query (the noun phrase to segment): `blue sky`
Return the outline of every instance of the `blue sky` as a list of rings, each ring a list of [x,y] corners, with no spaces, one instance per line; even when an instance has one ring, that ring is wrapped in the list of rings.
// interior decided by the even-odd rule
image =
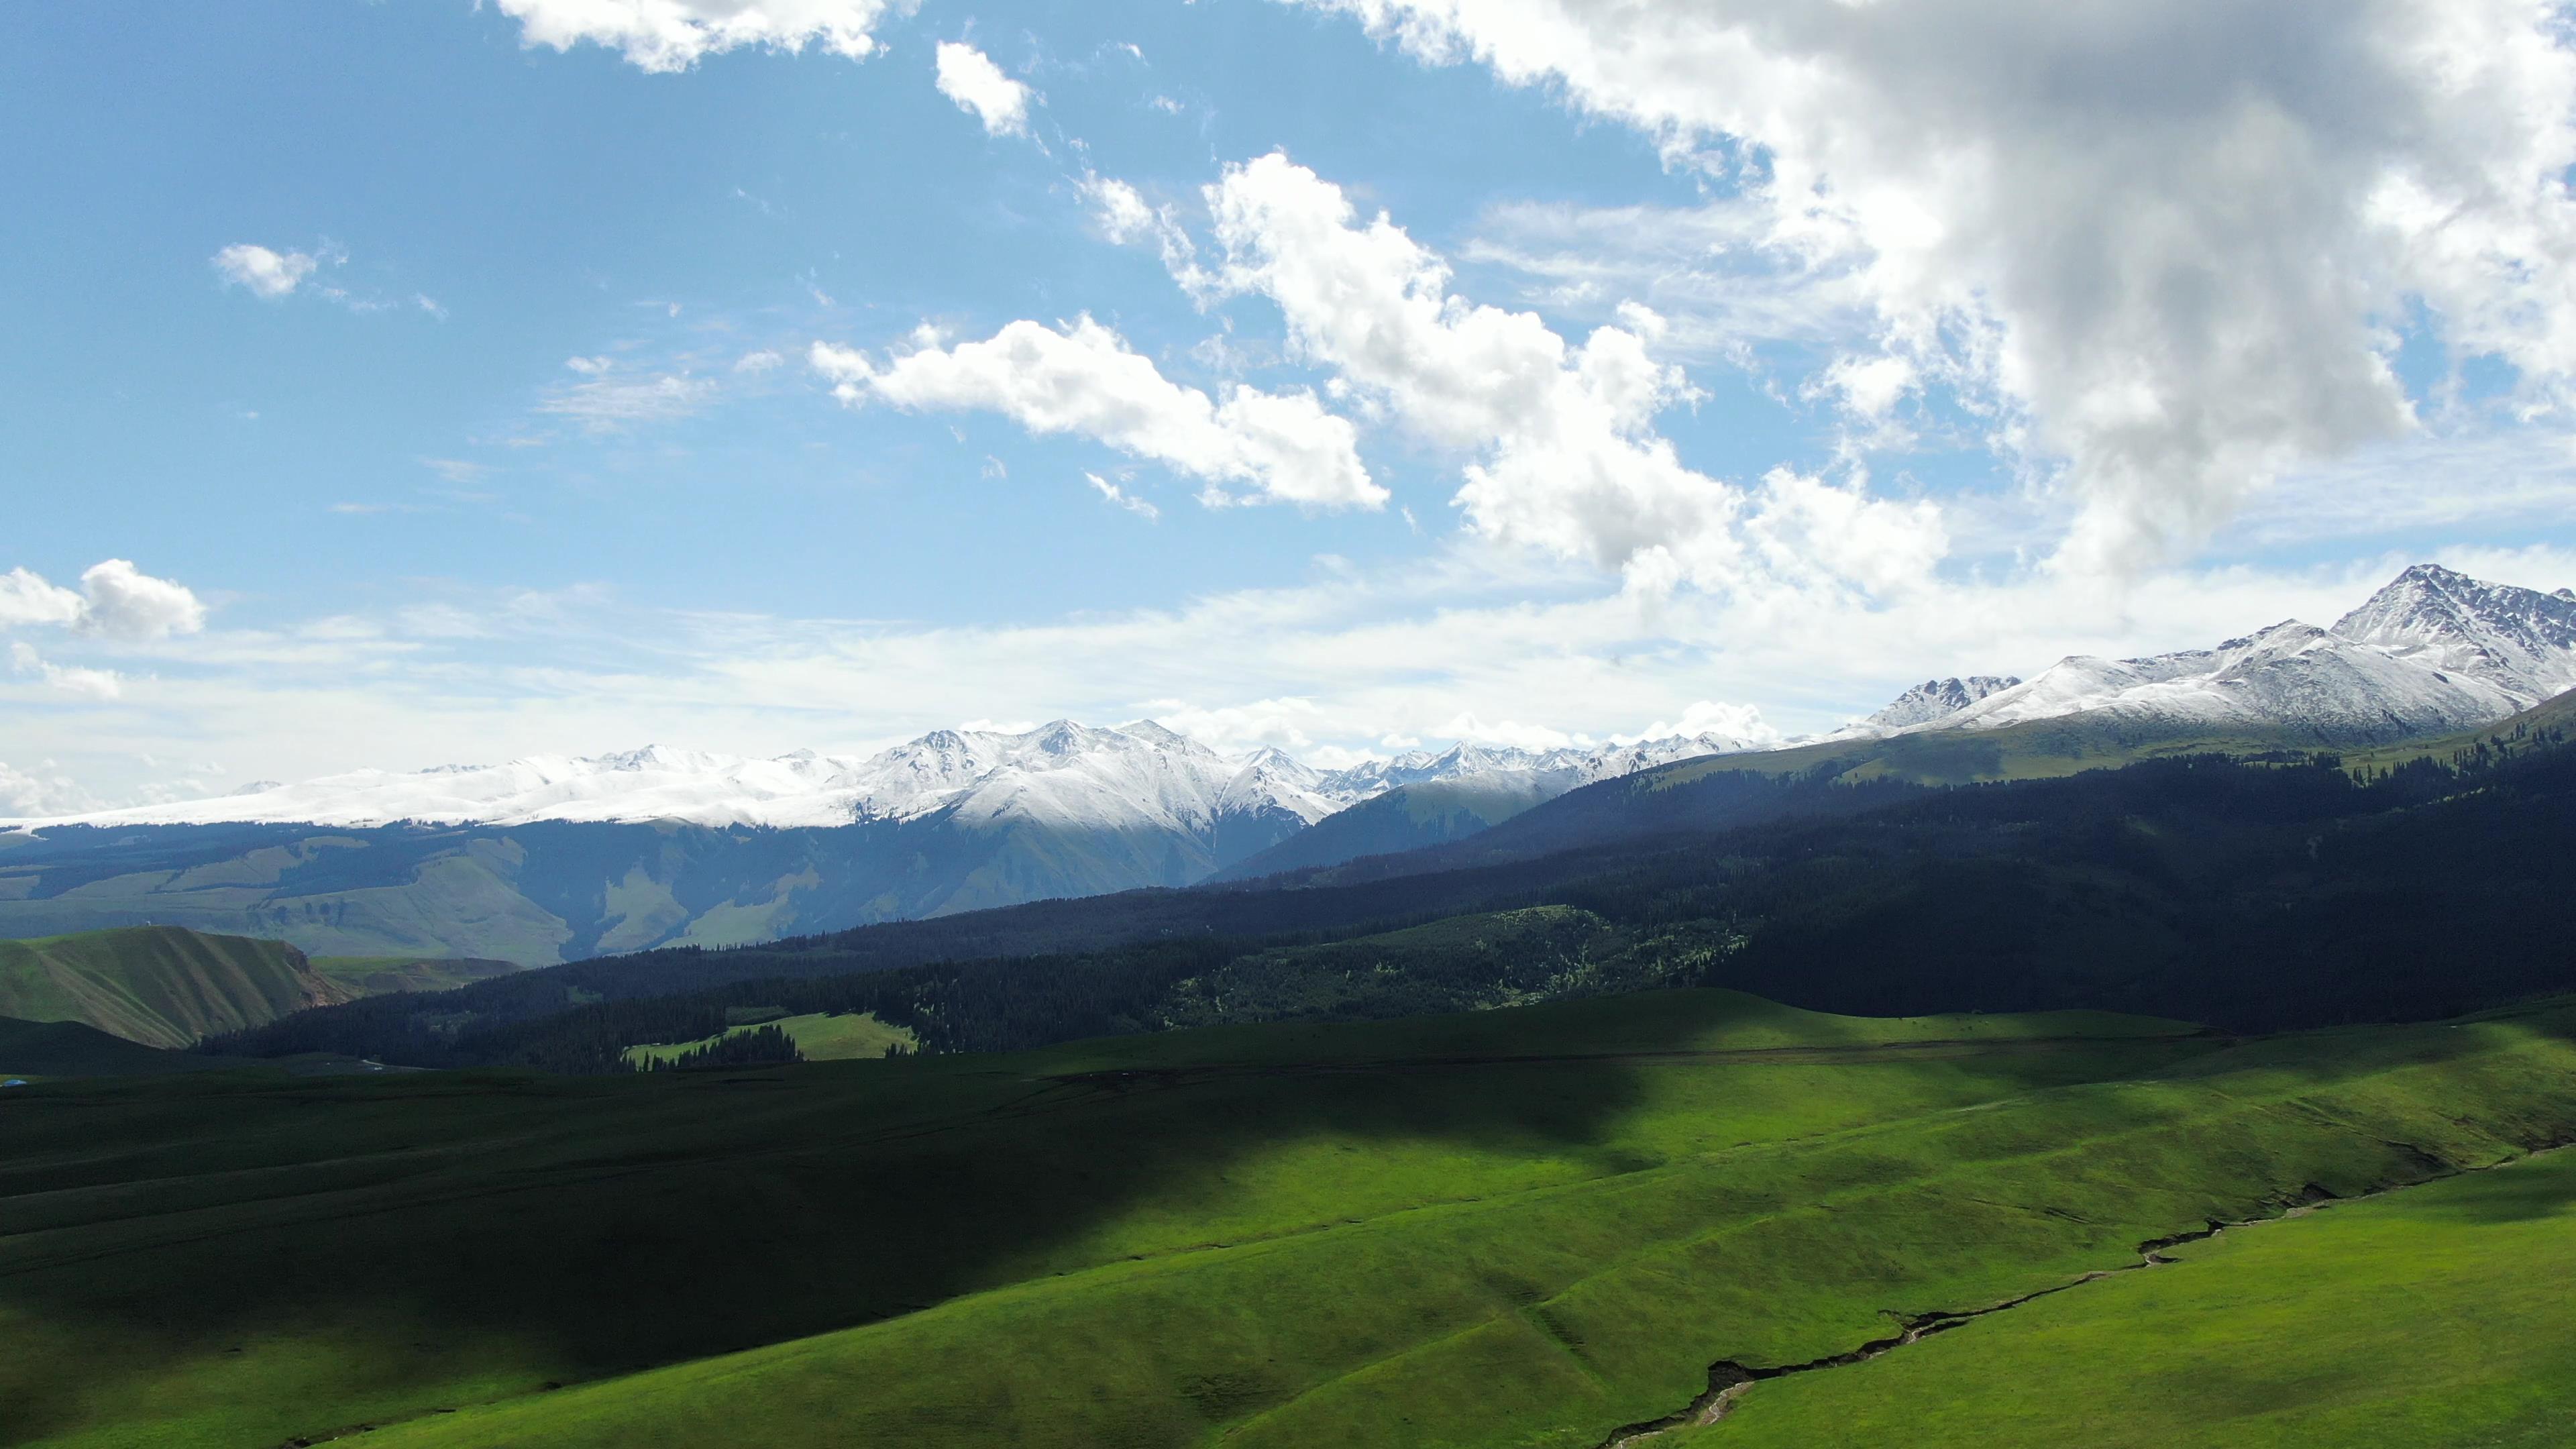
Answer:
[[[2167,34],[2048,24],[1917,48],[1901,85],[1887,65],[1915,3],[1860,31],[1757,25],[1765,6],[1135,0],[1136,4],[682,0],[40,6],[0,65],[11,225],[0,229],[0,475],[11,497],[0,803],[31,809],[228,789],[246,779],[669,743],[749,753],[874,746],[944,724],[1159,715],[1230,750],[1271,742],[1329,761],[1465,733],[1527,743],[1682,726],[1792,732],[1829,725],[1928,673],[2034,671],[2062,653],[2201,645],[2287,615],[2331,616],[2415,556],[2553,588],[2574,581],[2564,281],[2567,66],[2543,6],[2383,4],[2310,24],[2399,57],[2348,89],[2424,99],[2422,136],[2394,139],[2271,71],[2303,180],[2285,194],[2221,96],[2196,113],[2189,86],[2138,96],[1987,96],[2019,44],[2063,77],[2104,53],[2189,74],[2237,22],[2194,4]],[[2477,217],[2483,242],[2408,221],[2393,176],[2437,202],[2472,176],[2525,186]],[[2439,42],[2515,58],[2510,80],[2465,96],[2407,57]],[[942,90],[942,44],[990,62],[980,101]],[[1702,95],[1655,59],[1728,44]],[[162,593],[81,579],[121,559]],[[2500,154],[2489,137],[2500,113],[2534,138]]]

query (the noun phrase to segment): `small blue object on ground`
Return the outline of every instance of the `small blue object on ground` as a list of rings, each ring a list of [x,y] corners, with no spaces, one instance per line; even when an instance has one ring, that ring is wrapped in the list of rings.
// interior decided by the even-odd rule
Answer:
[[[26,1080],[19,1078],[11,1078],[0,1082],[0,1088],[21,1087],[29,1085]]]

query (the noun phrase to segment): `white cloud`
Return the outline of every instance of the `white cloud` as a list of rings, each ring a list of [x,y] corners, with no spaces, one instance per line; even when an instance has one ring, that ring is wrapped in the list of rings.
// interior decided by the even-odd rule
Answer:
[[[919,349],[894,356],[881,369],[858,350],[817,342],[809,352],[812,366],[834,382],[834,395],[852,406],[874,397],[913,410],[978,409],[1000,412],[1034,433],[1084,435],[1131,455],[1158,460],[1207,484],[1201,498],[1208,503],[1279,501],[1324,508],[1381,508],[1389,494],[1371,479],[1357,454],[1355,429],[1304,390],[1268,393],[1229,383],[1219,397],[1172,382],[1114,332],[1085,315],[1061,331],[1027,320],[1011,322],[988,340],[941,348],[934,333],[921,333]]]
[[[2156,571],[2116,600],[2049,573],[2002,584],[1944,579],[1901,609],[1814,591],[1675,593],[1649,610],[1578,575],[1500,586],[1465,549],[1326,572],[1304,585],[1203,594],[1175,607],[1103,611],[1032,624],[938,626],[647,609],[598,590],[441,592],[377,617],[320,620],[282,632],[214,630],[198,640],[120,645],[125,658],[185,662],[154,678],[151,710],[22,710],[11,718],[12,759],[53,758],[96,793],[131,799],[167,772],[137,775],[135,757],[222,758],[244,777],[303,778],[361,766],[411,768],[468,759],[617,748],[645,739],[745,754],[871,750],[962,718],[1128,720],[1144,714],[1233,747],[1278,742],[1314,764],[1346,764],[1357,752],[1443,744],[1462,715],[1481,736],[1609,738],[1641,731],[1640,721],[1725,723],[1691,701],[1759,700],[1764,721],[1788,733],[1832,727],[1931,674],[2036,672],[2064,654],[2134,655],[2211,643],[2285,616],[2327,623],[2420,556],[2485,570],[2485,576],[2546,588],[2576,583],[2576,553],[2431,548],[2322,567]]]
[[[120,678],[111,671],[92,668],[57,665],[42,658],[32,646],[20,641],[11,645],[12,668],[19,674],[40,676],[49,686],[66,693],[93,700],[111,700],[119,697],[122,691]]]
[[[80,593],[54,584],[22,567],[0,575],[0,629],[29,625],[49,625],[122,639],[156,639],[203,630],[207,609],[192,591],[178,582],[143,574],[131,561],[109,558],[83,571]]]
[[[565,361],[566,368],[578,374],[589,376],[603,375],[614,367],[613,360],[605,356],[574,356]]]
[[[1818,379],[1818,390],[1836,397],[1841,407],[1857,419],[1870,424],[1882,423],[1904,397],[1916,390],[1919,382],[1918,367],[1907,357],[1894,354],[1884,354],[1874,357],[1845,356],[1837,359]]]
[[[1474,455],[1455,499],[1474,531],[1494,540],[1629,573],[1631,580],[1660,588],[1686,581],[1708,588],[1742,586],[1759,560],[1747,555],[1740,529],[1748,500],[1742,491],[1684,466],[1653,420],[1663,409],[1696,397],[1680,371],[1650,354],[1662,320],[1633,303],[1617,310],[1623,325],[1601,327],[1573,346],[1535,315],[1477,305],[1450,293],[1448,268],[1383,214],[1363,224],[1340,188],[1275,154],[1230,169],[1206,194],[1225,259],[1216,286],[1270,297],[1283,312],[1293,353],[1337,373],[1339,382],[1419,434]],[[1896,511],[1852,492],[1834,495],[1843,535],[1916,529],[1925,545],[1913,555],[1937,564],[1943,538],[1929,504]],[[1875,590],[1896,582],[1885,566],[1897,556],[1883,547],[1856,567],[1828,552],[1794,561],[1801,573],[1836,575]]]
[[[31,624],[70,627],[81,621],[87,602],[76,592],[53,584],[21,566],[0,575],[0,629]]]
[[[1025,134],[1030,87],[1005,75],[987,56],[972,46],[956,42],[941,42],[936,48],[936,83],[938,90],[964,110],[976,116],[989,135]]]
[[[86,604],[77,627],[120,638],[151,639],[201,632],[206,621],[206,607],[189,588],[174,581],[143,574],[131,561],[111,558],[89,568],[81,575]]]
[[[1095,473],[1086,472],[1084,476],[1091,487],[1107,501],[1123,509],[1136,513],[1150,521],[1159,519],[1159,509],[1148,500],[1132,495]]]
[[[293,293],[321,264],[322,259],[311,253],[290,250],[282,253],[263,246],[245,243],[226,246],[215,254],[210,262],[227,285],[239,285],[265,300],[280,300]]]
[[[58,770],[50,775],[31,774],[13,767],[7,761],[0,761],[0,815],[31,817],[76,813],[98,807],[99,801]],[[47,761],[40,768],[54,770],[53,762]]]
[[[495,0],[499,11],[520,21],[524,44],[566,50],[579,43],[593,43],[619,50],[628,62],[647,72],[670,73],[688,69],[704,56],[753,45],[794,53],[811,43],[852,60],[864,59],[878,47],[871,32],[886,16],[910,12],[912,0]]]
[[[1475,742],[1533,751],[1565,748],[1579,743],[1576,737],[1546,726],[1526,724],[1507,719],[1488,724],[1471,712],[1461,712],[1431,732],[1441,738]]]
[[[1301,0],[1348,14],[1432,62],[1478,61],[1510,83],[1554,86],[1580,109],[1630,122],[1704,164],[1740,175],[1767,219],[1763,245],[1856,273],[1886,336],[1925,370],[1998,410],[1997,433],[2063,465],[2084,503],[2063,555],[2070,567],[2133,570],[2199,541],[2275,472],[2408,431],[2414,418],[2390,367],[2392,325],[2416,304],[2456,358],[2491,352],[2521,369],[2531,405],[2564,408],[2576,392],[2576,216],[2564,178],[2576,149],[2576,58],[2561,42],[2561,10],[2538,0],[2367,0],[2305,7],[2194,0],[2143,6],[2068,5],[2055,0],[1945,0],[1899,5],[1770,0],[1532,0],[1502,7],[1454,0]]]
[[[733,370],[738,373],[754,374],[765,373],[781,365],[784,359],[779,352],[769,349],[761,349],[742,355],[733,365]]]
[[[1714,735],[1723,739],[1758,744],[1776,743],[1783,738],[1781,732],[1767,722],[1758,706],[1699,699],[1688,706],[1676,721],[1658,720],[1631,736],[1615,737],[1620,744],[1682,736]]]

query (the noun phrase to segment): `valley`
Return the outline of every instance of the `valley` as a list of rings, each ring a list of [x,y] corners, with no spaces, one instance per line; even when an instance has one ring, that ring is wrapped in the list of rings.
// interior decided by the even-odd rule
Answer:
[[[1881,1337],[1888,1311],[1968,1310],[2134,1260],[2137,1242],[2492,1164],[2576,1135],[2576,1025],[2556,1002],[2450,1023],[2238,1039],[2167,1021],[2088,1014],[1870,1019],[1800,1013],[1729,992],[1689,991],[1362,1025],[1242,1027],[1083,1043],[1025,1056],[950,1056],[586,1079],[477,1074],[318,1080],[238,1074],[155,1083],[39,1084],[0,1104],[0,1313],[20,1351],[0,1371],[17,1444],[264,1443],[356,1433],[399,1444],[726,1444],[752,1413],[779,1444],[889,1438],[934,1445],[1594,1443],[1691,1399],[1711,1362],[1804,1363]],[[157,1291],[177,1273],[198,1286],[182,1303]]]

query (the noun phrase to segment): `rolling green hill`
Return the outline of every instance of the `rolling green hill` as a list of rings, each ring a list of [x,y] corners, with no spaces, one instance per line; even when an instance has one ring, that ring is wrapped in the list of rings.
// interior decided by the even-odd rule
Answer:
[[[470,1073],[359,1080],[223,1077],[16,1089],[0,1114],[0,1443],[258,1445],[351,1432],[398,1446],[994,1445],[1590,1446],[1690,1402],[1717,1360],[1776,1366],[1844,1353],[1887,1333],[1888,1313],[1972,1309],[2136,1261],[2140,1243],[2314,1199],[2411,1184],[2576,1136],[2576,1004],[2554,1003],[2458,1023],[2235,1040],[2166,1021],[2089,1014],[1888,1019],[1817,1016],[1724,991],[1675,991],[1394,1022],[1233,1027],[1071,1044],[1046,1051],[582,1079]]]
[[[1901,1444],[1921,1449],[2048,1443],[2103,1449],[2304,1449],[2317,1445],[2402,1445],[2433,1449],[2560,1449],[2576,1422],[2576,1321],[2566,1287],[2576,1276],[2576,1152],[2562,1151],[2161,1251],[2175,1261],[2152,1272],[2126,1273],[1992,1315],[1868,1362],[1754,1385],[1715,1423],[1637,1442],[1680,1449],[1807,1449],[1828,1443]]]
[[[260,1025],[297,1010],[349,1001],[353,993],[313,970],[300,951],[279,942],[204,934],[174,927],[133,927],[28,941],[0,941],[0,1015],[33,1021],[76,1021],[148,1047],[182,1048],[203,1036]]]

